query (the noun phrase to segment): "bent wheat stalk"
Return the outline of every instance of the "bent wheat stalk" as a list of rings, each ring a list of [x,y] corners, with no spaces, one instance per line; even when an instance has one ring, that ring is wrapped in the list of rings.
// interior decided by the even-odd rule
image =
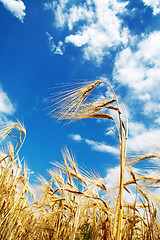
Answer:
[[[116,125],[117,133],[113,131],[119,138],[120,150],[120,179],[119,194],[117,200],[117,206],[116,213],[114,221],[114,235],[116,238],[116,240],[120,240],[122,237],[122,230],[123,208],[123,187],[124,171],[126,158],[127,142],[128,130],[128,126],[127,113],[124,104],[119,101],[118,100],[116,95],[110,84],[104,81],[95,81],[87,83],[83,85],[65,92],[58,97],[57,106],[54,110],[51,111],[52,116],[60,120],[66,120],[75,121],[86,118],[102,118],[108,119],[114,121],[115,125]],[[91,102],[86,102],[86,100],[93,90],[100,84],[105,84],[109,87],[113,94],[114,98],[112,99],[107,99],[103,101]],[[119,126],[116,122],[113,116],[105,112],[108,110],[112,110],[118,113],[119,119]],[[125,111],[126,117],[126,123],[124,124],[122,117],[119,103],[121,103]],[[110,105],[116,102],[116,106]]]

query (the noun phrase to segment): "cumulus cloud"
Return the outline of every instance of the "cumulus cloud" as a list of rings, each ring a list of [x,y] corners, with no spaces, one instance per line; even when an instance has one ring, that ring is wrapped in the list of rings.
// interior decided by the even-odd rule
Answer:
[[[151,154],[155,153],[156,149],[160,147],[160,130],[158,129],[153,128],[149,129],[146,128],[145,131],[138,134],[133,135],[133,136],[128,139],[128,151],[133,153],[142,154]]]
[[[115,146],[111,146],[106,144],[107,143],[95,141],[90,139],[80,137],[82,136],[78,134],[70,134],[70,136],[72,139],[73,140],[79,142],[77,141],[82,141],[91,147],[91,149],[95,151],[113,154],[117,154],[115,155],[119,154],[119,148]]]
[[[127,151],[128,155],[135,154],[155,154],[155,153],[160,147],[160,129],[155,127],[153,127],[147,128],[144,123],[140,122],[135,122],[131,121],[130,123],[129,121],[129,135],[127,143]],[[90,146],[93,151],[107,153],[115,155],[119,155],[119,146],[115,144],[113,145],[109,145],[104,142],[96,141],[86,138],[82,138],[80,134],[70,134],[71,139],[77,142],[83,142]],[[156,120],[159,125],[160,119],[160,118],[157,118]],[[110,136],[114,136],[113,134]]]
[[[159,84],[160,78],[159,80],[160,68],[160,55],[159,57],[160,47],[159,43],[160,39],[160,32],[156,31],[157,32],[150,33],[149,36],[148,36],[138,43],[137,48],[136,50],[131,48],[132,47],[128,47],[119,53],[116,60],[115,65],[114,74],[114,78],[122,84],[127,85],[133,89],[138,95],[146,93],[145,94],[145,99],[150,97],[149,93],[153,91],[153,87],[154,89]]]
[[[149,0],[143,0],[143,3],[147,6],[151,7],[153,10],[153,14],[156,15],[160,13],[160,1],[158,0],[151,0],[153,1]]]
[[[8,117],[14,114],[15,110],[14,106],[13,105],[7,95],[3,90],[4,89],[0,88],[0,125],[4,125],[7,121],[8,123]]]
[[[46,32],[46,34],[48,38],[49,48],[50,52],[58,55],[63,55],[63,54],[65,50],[64,45],[62,41],[59,41],[57,45],[55,44],[54,39],[50,34],[51,33]]]
[[[107,189],[110,190],[115,188],[119,186],[120,176],[120,165],[107,169],[106,178],[105,176],[104,180],[106,184]],[[130,181],[133,180],[133,179],[128,168],[126,166],[124,173],[124,182]],[[132,168],[135,174],[137,174],[141,171],[140,170],[136,168]]]
[[[160,117],[158,117],[155,119],[155,123],[156,123],[160,124]]]
[[[107,169],[106,177],[103,180],[107,188],[108,192],[108,197],[111,198],[116,195],[118,195],[118,189],[120,178],[120,165]],[[135,186],[129,185],[131,186],[127,186],[131,194],[124,190],[123,195],[124,201],[128,203],[134,203],[134,202],[136,198],[136,191],[134,187]],[[133,180],[129,171],[126,167],[125,169],[124,174],[124,182],[126,182],[132,180]],[[139,173],[139,169],[135,168],[133,168],[135,174],[138,173]]]
[[[107,188],[108,192],[108,197],[111,198],[116,195],[118,195],[118,190],[120,175],[120,165],[107,169],[106,177],[104,177],[103,181],[105,184]],[[142,198],[142,197],[141,193],[137,191],[133,183],[129,185],[127,185],[127,187],[130,192],[129,194],[124,188],[124,190],[123,194],[124,202],[131,203],[133,204],[135,201],[140,203],[139,197]],[[159,168],[157,167],[154,169],[143,169],[135,167],[131,167],[132,170],[137,177],[142,176],[146,176],[152,178],[159,178]],[[156,202],[154,197],[157,193],[159,195],[159,184],[155,184],[152,186],[156,187],[157,186],[158,187],[155,191],[155,189],[147,191],[148,194],[149,192],[150,197],[155,205],[155,206],[159,205],[159,202]],[[131,176],[129,168],[126,167],[124,171],[124,183],[126,182],[133,181],[133,177]],[[145,193],[146,189],[145,187],[144,189],[144,182],[142,183],[138,182]],[[141,209],[138,210],[142,213],[140,214],[144,214],[143,210]]]
[[[158,150],[160,146],[160,132],[159,128],[154,127],[146,127],[144,123],[140,122],[131,122],[133,121],[129,122],[129,129],[128,148],[128,153],[139,154],[154,154],[157,148]],[[157,120],[158,122],[158,119]]]
[[[125,12],[125,8],[128,3],[127,1],[123,2],[120,2],[116,0],[112,1],[111,0],[107,1],[103,0],[100,1],[96,0],[86,1],[84,4],[76,5],[71,4],[70,1],[65,0],[65,1],[60,0],[58,4],[46,4],[44,9],[52,9],[55,14],[55,23],[57,28],[63,28],[68,27],[69,33],[65,39],[65,43],[68,44],[70,43],[77,47],[82,47],[85,59],[95,59],[99,62],[101,62],[103,58],[108,52],[108,48],[115,48],[121,44],[125,46],[128,42],[129,34],[128,28],[122,26],[123,24],[122,18],[120,16]]]
[[[14,114],[15,110],[15,109],[12,104],[7,95],[1,88],[0,90],[0,113],[8,115],[10,115]]]
[[[118,147],[112,146],[110,146],[102,142],[94,141],[89,139],[85,139],[85,142],[89,145],[90,145],[93,150],[100,152],[105,152],[113,154],[119,154],[119,150]]]
[[[64,45],[62,41],[59,41],[57,46],[54,52],[54,54],[63,55],[64,51],[65,50]]]
[[[77,134],[70,134],[70,137],[75,141],[81,141],[82,139],[81,135]]]
[[[159,43],[160,39],[160,31],[156,31],[151,33],[136,44],[138,45],[133,47],[128,47],[122,51],[118,54],[116,59],[115,64],[113,75],[114,79],[119,82],[123,86],[127,86],[133,98],[137,98],[137,99],[141,100],[141,106],[143,107],[143,111],[146,115],[148,114],[155,113],[159,112],[160,108],[159,102],[160,98],[159,93],[160,77],[159,79],[160,73],[160,55],[159,57],[160,47]]]
[[[54,39],[47,31],[46,34],[48,38],[48,40],[50,52],[54,52],[56,48],[56,46],[54,42]]]
[[[134,122],[130,121],[129,124],[129,135],[132,136],[139,135],[145,132],[146,130],[146,129],[143,123],[138,122]]]
[[[26,7],[24,3],[22,2],[24,1],[18,0],[0,0],[0,2],[2,2],[5,8],[8,10],[16,17],[17,17],[22,23],[26,14],[25,11]]]
[[[160,130],[156,128],[146,128],[144,124],[135,122],[136,123],[132,122],[129,126],[129,135],[127,145],[128,146],[127,151],[128,154],[153,154],[160,146]],[[100,152],[113,154],[115,155],[119,155],[119,147],[120,146],[116,145],[111,146],[103,142],[95,141],[85,138],[87,139],[83,139],[86,144],[90,146],[92,150]]]
[[[140,154],[141,153],[154,153],[157,148],[159,148],[160,138],[160,133],[159,126],[160,122],[159,118],[160,106],[160,97],[159,93],[160,79],[160,55],[159,57],[160,48],[159,44],[160,38],[160,31],[154,31],[146,36],[142,36],[140,40],[135,42],[136,44],[132,46],[128,47],[122,51],[117,55],[114,68],[113,75],[115,82],[118,82],[121,86],[125,86],[128,98],[126,98],[126,102],[132,110],[131,113],[129,124],[128,152]],[[134,117],[135,115],[140,118],[139,122],[134,122],[135,118]],[[145,121],[143,120],[145,115]]]

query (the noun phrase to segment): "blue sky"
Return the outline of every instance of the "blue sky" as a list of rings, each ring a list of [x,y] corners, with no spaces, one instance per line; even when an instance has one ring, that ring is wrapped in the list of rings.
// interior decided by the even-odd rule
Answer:
[[[68,0],[42,1],[0,0],[0,121],[1,125],[9,121],[17,119],[24,124],[27,131],[27,137],[21,152],[21,157],[23,156],[28,167],[37,175],[38,173],[48,178],[46,170],[52,166],[49,162],[62,161],[61,150],[65,145],[72,151],[78,164],[85,169],[99,172],[101,176],[105,177],[113,171],[118,172],[119,158],[118,153],[118,143],[115,136],[109,129],[114,126],[108,121],[100,121],[89,119],[66,125],[51,118],[48,114],[46,99],[52,94],[59,89],[59,83],[73,83],[78,81],[103,79],[110,83],[120,100],[124,102],[128,111],[129,125],[128,156],[142,153],[155,152],[159,148],[160,142],[160,94],[160,0],[130,0],[126,1],[110,0],[97,0],[75,1]],[[99,88],[97,94],[104,97],[111,93],[106,90]]]

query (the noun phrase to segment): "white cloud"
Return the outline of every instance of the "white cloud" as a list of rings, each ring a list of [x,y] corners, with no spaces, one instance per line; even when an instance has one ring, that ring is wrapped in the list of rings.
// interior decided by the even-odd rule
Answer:
[[[124,13],[126,9],[125,8],[128,2],[120,2],[116,0],[110,0],[106,2],[105,0],[96,0],[86,1],[85,3],[78,6],[72,4],[69,8],[70,1],[63,1],[61,0],[58,5],[52,4],[46,6],[48,7],[44,9],[52,9],[55,14],[55,22],[56,26],[61,28],[68,27],[70,34],[66,35],[65,41],[67,44],[71,43],[77,47],[83,47],[84,57],[89,60],[93,58],[100,62],[107,53],[109,48],[115,48],[121,44],[125,45],[128,43],[129,33],[128,29],[122,26],[122,20],[119,16]]]
[[[2,91],[4,90],[0,89],[0,113],[8,115],[10,115],[14,114],[15,110],[15,108],[13,106],[6,93]]]
[[[127,152],[129,156],[133,154],[138,154],[136,155],[143,154],[155,154],[156,150],[159,149],[160,145],[160,129],[153,126],[151,127],[146,127],[146,125],[145,124],[141,122],[137,122],[129,121],[129,134],[127,142]],[[156,120],[158,125],[160,121],[160,120],[158,117],[155,121],[156,123]]]
[[[46,34],[48,38],[48,40],[50,52],[54,52],[56,48],[56,46],[54,42],[54,39],[47,31]]]
[[[160,117],[158,117],[155,119],[155,123],[156,123],[160,124]]]
[[[15,110],[14,106],[13,105],[7,95],[2,89],[1,87],[0,89],[0,125],[4,125],[5,123],[9,122],[9,121],[8,117],[14,114]]]
[[[107,169],[106,177],[103,180],[108,191],[108,196],[110,200],[111,204],[112,202],[112,197],[118,196],[118,190],[120,175],[120,165],[118,165],[118,166]],[[124,202],[131,203],[133,204],[136,199],[137,206],[137,208],[140,202],[139,197],[142,198],[142,194],[138,191],[136,189],[133,183],[129,185],[127,185],[127,187],[130,192],[129,194],[124,188],[123,194]],[[140,169],[135,167],[131,167],[131,168],[136,177],[139,178],[139,176],[144,176],[153,178],[153,177],[158,179],[159,177],[159,169],[158,167],[153,170],[154,169]],[[159,206],[159,201],[156,201],[156,197],[154,197],[158,194],[157,200],[158,200],[159,194],[159,190],[157,189],[152,189],[154,190],[149,189],[146,191],[146,187],[144,187],[144,181],[139,181],[139,185],[142,190],[148,194],[151,200],[155,206]],[[124,172],[124,183],[126,183],[133,180],[132,175],[131,177],[130,171],[126,165]],[[140,208],[138,209],[142,216],[145,212]],[[160,186],[158,184],[153,184],[152,186],[157,186],[155,185]],[[115,197],[113,201],[114,204]]]
[[[116,131],[115,128],[115,127],[114,125],[111,129],[109,126],[106,130],[105,136],[106,135],[113,135],[114,134],[113,131],[115,131]],[[112,132],[112,128],[113,130]]]
[[[69,0],[59,0],[59,3],[57,3],[54,1],[51,3],[44,3],[43,6],[44,4],[44,9],[47,10],[53,10],[55,14],[55,23],[58,28],[61,28],[65,26],[67,20],[66,5],[68,1]]]
[[[8,10],[16,17],[17,17],[22,23],[26,14],[25,11],[26,7],[24,3],[22,2],[24,1],[18,0],[0,0],[0,2],[2,2],[5,8]]]
[[[70,134],[70,138],[71,136],[72,140],[77,141],[77,142],[82,141],[91,147],[92,150],[100,152],[104,152],[105,154],[105,152],[113,154],[117,154],[115,155],[119,154],[119,148],[114,146],[111,146],[107,145],[103,142],[94,141],[86,138],[82,138],[81,135],[77,134]]]
[[[146,128],[146,127],[143,123],[135,122],[129,122],[129,135],[127,145],[127,151],[129,155],[132,154],[155,154],[156,150],[159,149],[160,145],[160,130],[156,128],[152,127],[153,128]],[[100,152],[113,154],[118,155],[119,155],[119,146],[117,145],[110,146],[103,142],[96,141],[89,139],[80,137],[82,136],[78,134],[70,134],[70,136],[73,140],[78,142],[82,141],[91,147],[92,150]],[[158,118],[156,122],[160,121]]]
[[[160,122],[159,118],[160,104],[160,97],[159,93],[160,89],[160,55],[159,57],[160,49],[159,43],[160,41],[160,32],[156,31],[144,37],[134,46],[128,47],[122,51],[118,54],[116,59],[115,64],[113,75],[115,80],[126,87],[127,91],[127,96],[130,96],[126,100],[126,104],[129,104],[129,109],[132,109],[130,119],[132,122],[129,122],[129,128],[128,151],[130,152],[139,154],[144,153],[153,153],[158,146],[159,149],[160,139],[160,130],[156,127]],[[140,122],[133,122],[134,115],[140,117]],[[142,113],[145,117],[145,121],[142,125]]]
[[[154,127],[148,128],[142,123],[136,122],[129,122],[129,135],[127,143],[127,151],[128,155],[135,154],[139,155],[140,154],[155,154],[155,153],[160,146],[160,130]],[[78,142],[82,141],[91,147],[92,150],[100,152],[113,154],[115,155],[119,155],[120,151],[119,150],[119,145],[108,145],[104,142],[95,141],[90,139],[84,138],[83,138],[78,134],[70,134],[70,136],[73,140]],[[156,119],[159,124],[160,120]]]
[[[158,150],[160,146],[160,130],[155,128],[150,128],[148,129],[144,127],[144,126],[140,124],[139,127],[136,123],[135,126],[133,123],[133,129],[131,130],[131,134],[128,139],[128,151],[129,153],[144,154],[154,154],[157,148]]]
[[[0,126],[4,126],[8,121],[9,123],[9,121],[8,117],[4,114],[1,113],[0,116]]]
[[[116,59],[113,74],[115,81],[118,81],[120,84],[128,87],[128,91],[132,97],[132,98],[136,98],[141,100],[141,105],[144,113],[151,116],[151,113],[157,113],[160,109],[159,101],[160,101],[159,89],[160,83],[160,54],[159,56],[160,50],[160,44],[159,46],[160,38],[160,31],[156,31],[151,33],[146,37],[145,37],[139,42],[135,48],[128,47],[122,51],[118,54]]]
[[[54,2],[51,3],[47,2],[42,4],[44,5],[43,6],[45,10],[47,10],[54,9],[56,5],[56,3]]]
[[[48,38],[48,40],[50,52],[58,55],[63,55],[63,54],[65,50],[65,48],[63,42],[61,41],[58,42],[57,47],[55,44],[54,39],[47,31],[46,34]]]
[[[120,174],[120,167],[119,165],[117,166],[116,167],[107,169],[107,176],[106,174],[105,180],[106,186],[108,190],[112,189],[118,186],[119,185],[119,181],[120,177],[119,178]]]
[[[143,100],[141,101],[146,101],[147,99],[147,101],[151,99],[151,95],[147,93],[145,94],[144,94],[140,96],[139,95],[139,99]]]
[[[156,15],[160,13],[160,0],[143,0],[144,4],[152,8],[153,10],[153,14]]]
[[[106,186],[108,191],[109,191],[108,196],[108,197],[112,197],[116,195],[118,195],[118,189],[120,177],[120,165],[118,165],[118,166],[107,169],[107,173],[105,179],[104,177],[104,182]],[[131,186],[127,186],[131,194],[124,190],[123,195],[125,203],[126,202],[130,203],[134,203],[136,196],[135,190],[134,186],[130,185]],[[126,182],[132,180],[133,180],[129,171],[126,166],[124,173],[124,182]],[[139,170],[135,168],[133,168],[135,174],[139,172]],[[114,189],[116,190],[113,190]]]
[[[70,137],[75,141],[81,141],[82,139],[81,135],[77,134],[70,134]]]
[[[159,102],[150,101],[149,103],[149,101],[145,103],[144,108],[144,112],[146,115],[150,115],[150,113],[155,114],[155,113],[159,113],[160,111],[160,106]]]
[[[93,21],[94,15],[93,11],[88,11],[87,7],[84,4],[84,7],[80,6],[76,7],[78,6],[73,6],[70,10],[68,22],[68,26],[69,30],[72,30],[74,26],[77,23],[81,20],[82,22],[82,20],[86,20],[91,23]]]
[[[120,178],[120,165],[118,165],[118,166],[107,169],[107,173],[105,179],[106,186],[108,190],[115,188],[119,186]],[[125,168],[124,175],[124,182],[126,182],[132,180],[133,180],[133,179],[128,168],[127,169],[127,165]],[[140,170],[136,168],[132,168],[133,172],[136,174],[137,174],[141,171]]]
[[[141,94],[145,94],[145,100],[147,99],[146,98],[150,98],[149,93],[153,91],[153,88],[157,87],[159,85],[160,81],[159,75],[160,73],[160,54],[159,56],[160,48],[159,42],[160,40],[160,32],[157,31],[152,33],[143,40],[139,42],[137,46],[137,51],[133,50],[129,47],[120,52],[116,59],[114,73],[114,78],[118,81],[123,85],[126,85],[130,87],[134,90],[135,90],[135,94],[140,95],[142,99]]]
[[[64,13],[63,15],[62,9],[63,10],[60,5],[58,5],[56,11],[56,18],[57,26],[59,27],[63,27],[65,24],[66,17]]]
[[[89,145],[90,145],[93,150],[100,152],[105,152],[113,154],[119,154],[119,150],[118,147],[106,145],[105,143],[91,140],[89,139],[85,139],[85,142]]]
[[[143,123],[135,122],[131,122],[130,120],[129,125],[129,135],[132,136],[138,135],[143,133],[147,130],[146,129]]]
[[[64,51],[65,50],[64,45],[62,41],[59,41],[59,42],[54,52],[54,54],[63,55]]]
[[[127,152],[130,154],[154,154],[157,148],[158,150],[160,146],[160,130],[155,128],[152,128],[148,129],[142,124],[135,123],[134,125],[133,122],[130,126],[132,125],[133,128],[130,128],[130,133],[128,138],[127,147],[128,145]],[[116,147],[115,145],[111,146],[103,142],[95,141],[88,139],[83,139],[87,145],[88,144],[91,148],[92,150],[100,152],[108,153],[112,154],[119,155],[119,148],[118,144]]]

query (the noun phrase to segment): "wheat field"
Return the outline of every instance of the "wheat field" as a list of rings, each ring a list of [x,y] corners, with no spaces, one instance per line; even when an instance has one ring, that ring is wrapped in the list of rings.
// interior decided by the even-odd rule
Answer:
[[[25,128],[19,122],[6,124],[0,131],[1,142],[0,165],[0,240],[15,240],[19,239],[28,240],[79,240],[83,239],[100,240],[119,240],[123,239],[134,240],[140,239],[147,240],[160,239],[160,218],[159,214],[160,200],[159,196],[155,192],[160,181],[160,176],[159,172],[153,177],[147,174],[141,175],[134,171],[133,164],[150,159],[155,159],[159,161],[159,154],[154,154],[145,156],[139,156],[133,159],[126,157],[127,148],[128,130],[127,114],[124,105],[118,100],[116,95],[111,87],[108,83],[101,81],[89,82],[65,92],[56,97],[56,103],[51,113],[60,120],[69,120],[69,122],[80,120],[84,118],[101,118],[114,122],[116,129],[115,133],[119,141],[120,151],[120,177],[119,182],[114,189],[107,189],[106,182],[98,175],[88,172],[83,171],[77,167],[74,157],[66,146],[62,151],[64,163],[55,163],[50,172],[50,182],[46,181],[43,177],[39,177],[38,193],[36,196],[31,186],[26,167],[22,160],[19,157],[19,152],[23,146],[26,134]],[[87,101],[89,96],[96,87],[101,84],[104,84],[112,90],[113,98],[95,102]],[[126,191],[131,196],[134,192],[134,201],[130,202],[126,201],[124,196]],[[122,106],[126,114],[124,119],[122,118],[121,107]],[[118,121],[117,123],[111,112],[116,112]],[[126,170],[128,173],[128,179],[124,178]]]

